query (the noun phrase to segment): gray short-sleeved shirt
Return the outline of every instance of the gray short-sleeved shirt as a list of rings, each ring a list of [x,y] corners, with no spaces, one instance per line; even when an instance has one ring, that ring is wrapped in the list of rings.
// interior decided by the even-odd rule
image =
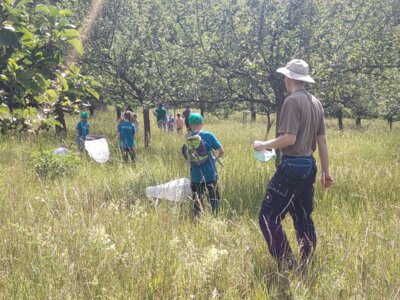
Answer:
[[[278,131],[278,134],[283,134],[287,133],[296,135],[296,141],[294,145],[282,148],[282,155],[299,156],[310,156],[316,150],[316,137],[319,135],[325,135],[325,128],[324,111],[322,105],[319,100],[303,89],[294,91],[285,100],[281,112]]]

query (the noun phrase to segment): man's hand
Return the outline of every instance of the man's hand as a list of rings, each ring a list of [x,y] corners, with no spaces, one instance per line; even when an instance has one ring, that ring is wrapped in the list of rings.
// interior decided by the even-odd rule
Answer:
[[[255,141],[254,140],[253,145],[254,150],[259,151],[261,151],[265,149],[264,143],[265,145],[265,143],[261,141]]]
[[[321,183],[324,188],[329,188],[333,183],[333,177],[328,173],[330,172],[322,172],[321,179]]]

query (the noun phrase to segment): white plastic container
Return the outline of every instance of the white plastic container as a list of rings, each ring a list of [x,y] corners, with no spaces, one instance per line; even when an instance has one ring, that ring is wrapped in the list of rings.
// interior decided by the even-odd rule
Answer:
[[[270,149],[272,150],[254,151],[254,153],[255,159],[259,161],[267,162],[267,161],[276,159],[276,154],[275,149]]]
[[[103,163],[107,162],[109,159],[109,149],[108,144],[105,138],[100,136],[87,136],[84,145],[86,150],[91,158],[95,161],[102,164]]]
[[[63,155],[67,153],[68,152],[67,148],[63,147],[58,147],[60,148],[56,148],[53,152],[53,155]]]
[[[190,185],[191,181],[187,178],[178,178],[180,179],[173,180],[169,182],[155,186],[150,186],[145,189],[145,193],[148,198],[164,199],[175,202],[182,202],[190,199],[192,195]]]

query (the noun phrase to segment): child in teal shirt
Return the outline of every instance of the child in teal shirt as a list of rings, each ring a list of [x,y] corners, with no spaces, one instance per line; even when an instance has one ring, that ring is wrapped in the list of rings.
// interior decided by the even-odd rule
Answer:
[[[223,155],[224,150],[220,142],[213,133],[207,131],[203,131],[204,121],[202,115],[198,113],[192,113],[189,117],[190,132],[187,137],[187,143],[190,138],[197,138],[202,141],[204,149],[202,150],[198,150],[202,155],[196,163],[196,151],[188,152],[186,144],[185,143],[186,149],[182,151],[185,157],[190,163],[191,189],[193,193],[194,209],[195,216],[203,212],[204,208],[204,193],[206,194],[209,202],[214,213],[218,215],[219,209],[219,202],[220,200],[218,184],[218,174],[215,161]],[[217,157],[214,157],[213,150],[217,150]],[[203,162],[199,162],[200,158]]]
[[[119,140],[119,146],[121,150],[124,160],[127,161],[129,156],[134,163],[135,161],[135,152],[134,148],[135,144],[134,137],[135,139],[135,128],[133,124],[132,123],[132,116],[131,112],[128,111],[124,113],[124,119],[119,123],[117,128],[118,132],[117,137]]]
[[[89,124],[87,120],[88,119],[88,115],[87,112],[81,112],[81,121],[77,123],[76,130],[78,135],[77,138],[77,142],[79,151],[82,152],[84,149],[84,143],[87,135],[89,135]]]

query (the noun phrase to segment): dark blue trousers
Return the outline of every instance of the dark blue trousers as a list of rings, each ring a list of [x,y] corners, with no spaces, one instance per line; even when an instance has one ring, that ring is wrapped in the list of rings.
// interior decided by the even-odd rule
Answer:
[[[297,240],[300,247],[302,260],[306,260],[316,247],[316,236],[314,224],[311,215],[313,210],[314,192],[313,184],[314,184],[317,171],[314,158],[311,174],[308,179],[297,180],[289,179],[284,170],[285,156],[268,185],[259,216],[259,224],[264,237],[268,245],[269,253],[279,262],[286,258],[293,257],[292,251],[282,227],[281,222],[285,217],[288,212],[291,215],[297,236]]]
[[[217,215],[219,212],[219,202],[220,198],[218,185],[216,181],[212,182],[204,183],[206,182],[198,183],[191,182],[191,189],[193,193],[194,209],[195,215],[198,215],[204,211],[204,194],[205,192],[210,203],[213,213]]]

